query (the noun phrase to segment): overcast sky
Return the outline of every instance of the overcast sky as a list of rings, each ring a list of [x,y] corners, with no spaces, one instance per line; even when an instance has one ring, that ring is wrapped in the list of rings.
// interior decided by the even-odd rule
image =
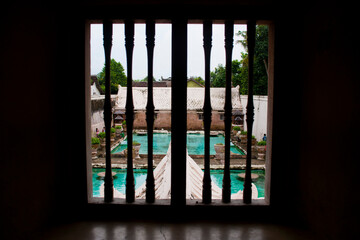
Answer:
[[[154,76],[156,80],[162,78],[167,78],[171,76],[171,24],[156,24],[155,46],[154,53]],[[188,77],[193,76],[200,76],[204,79],[204,63],[203,36],[202,24],[188,24]],[[146,78],[147,74],[147,56],[145,32],[145,24],[135,24],[135,43],[133,59],[133,80]],[[91,24],[91,74],[98,74],[102,69],[104,65],[103,34],[102,24]],[[211,58],[211,68],[212,72],[219,64],[225,65],[224,32],[224,24],[213,24],[213,36]],[[126,59],[124,37],[124,24],[114,24],[113,29],[113,44],[111,57],[120,62],[123,66],[127,75]],[[235,35],[239,30],[246,31],[246,25],[234,25],[234,38],[233,59],[241,59],[241,52],[245,51],[241,45],[235,42],[241,38]]]

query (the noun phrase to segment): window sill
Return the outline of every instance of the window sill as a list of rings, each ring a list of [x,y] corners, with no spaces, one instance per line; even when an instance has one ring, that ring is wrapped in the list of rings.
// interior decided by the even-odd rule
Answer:
[[[185,206],[177,206],[171,205],[171,199],[158,200],[154,203],[146,203],[145,199],[137,200],[133,203],[126,203],[125,199],[114,199],[114,201],[110,203],[105,203],[102,198],[95,198],[87,204],[83,217],[86,219],[101,220],[110,220],[125,221],[141,219],[147,221],[187,221],[191,220],[212,221],[242,221],[244,220],[257,222],[271,220],[271,216],[273,216],[272,209],[269,204],[266,203],[264,199],[256,199],[250,204],[244,204],[242,199],[234,200],[230,203],[222,203],[221,200],[215,200],[210,204],[204,204],[199,200],[187,200]]]
[[[201,199],[193,200],[187,199],[186,202],[186,206],[199,206],[203,207],[220,206],[242,207],[263,206],[269,206],[269,205],[265,199],[253,199],[251,204],[245,204],[242,199],[239,199],[233,200],[229,203],[223,203],[220,199],[212,200],[212,204],[204,204]],[[95,197],[89,200],[88,204],[91,205],[115,205],[138,206],[171,206],[171,200],[169,199],[164,199],[156,200],[155,203],[146,203],[146,199],[138,199],[134,201],[136,202],[131,203],[127,203],[125,199],[115,198],[114,198],[113,202],[107,203],[104,202],[103,198]]]

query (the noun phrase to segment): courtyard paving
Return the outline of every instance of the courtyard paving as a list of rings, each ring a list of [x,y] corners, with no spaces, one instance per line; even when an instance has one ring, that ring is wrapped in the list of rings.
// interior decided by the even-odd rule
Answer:
[[[245,169],[246,163],[246,159],[240,158],[231,158],[230,163],[230,169]],[[124,157],[112,157],[112,168],[127,168],[127,159]],[[148,160],[146,156],[141,156],[140,160],[135,158],[133,168],[147,168],[147,162]],[[213,157],[211,157],[210,161],[211,169],[223,169],[224,163],[218,160]],[[265,169],[265,161],[263,160],[252,159],[252,169]],[[98,158],[92,160],[92,166],[96,168],[105,168],[105,158]],[[197,164],[203,169],[204,161],[202,157],[197,157],[192,157]],[[161,160],[162,160],[163,156],[154,156],[154,167],[156,167]]]

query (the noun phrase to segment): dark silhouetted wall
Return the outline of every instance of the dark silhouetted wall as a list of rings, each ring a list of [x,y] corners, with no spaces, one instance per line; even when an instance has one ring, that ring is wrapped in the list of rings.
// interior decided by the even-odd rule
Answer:
[[[250,7],[257,3],[270,11],[266,14],[273,17],[275,24],[275,71],[274,94],[272,183],[270,219],[279,219],[285,222],[303,222],[314,232],[329,239],[352,239],[358,231],[360,211],[355,197],[359,187],[357,176],[359,166],[358,139],[360,135],[359,128],[359,46],[357,39],[355,7],[343,2],[336,4],[330,1],[289,2],[284,6],[272,1],[221,1],[217,3],[198,0],[195,6],[228,5],[245,15],[249,12],[241,11],[241,6]],[[1,234],[10,239],[26,239],[29,234],[62,220],[74,221],[81,217],[86,201],[85,145],[84,40],[84,17],[87,10],[85,3],[77,5],[64,2],[47,6],[37,2],[25,5],[15,2],[1,14],[0,63],[1,82],[0,93],[1,102],[0,157],[1,161],[0,186],[0,202]],[[164,1],[153,1],[160,4]]]

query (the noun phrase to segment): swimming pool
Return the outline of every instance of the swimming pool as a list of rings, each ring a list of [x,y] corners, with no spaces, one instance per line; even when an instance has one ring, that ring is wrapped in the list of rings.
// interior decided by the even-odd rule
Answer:
[[[204,134],[197,134],[187,133],[187,147],[189,155],[204,155]],[[171,140],[171,133],[165,134],[167,133],[153,133],[153,154],[166,154]],[[133,134],[133,140],[141,143],[139,154],[147,154],[148,143],[147,140],[147,135],[143,135]],[[219,135],[210,137],[210,155],[215,155],[216,153],[214,148],[214,144],[219,143],[225,143],[225,139],[223,135],[219,134]],[[127,142],[125,139],[122,143],[112,150],[112,153],[118,153],[122,151],[127,148]],[[234,153],[240,154],[241,155],[245,155],[241,150],[231,143],[230,150]]]
[[[115,189],[124,194],[125,194],[126,173],[126,169],[112,169],[112,171],[116,173],[113,183]],[[230,170],[231,186],[231,193],[233,194],[238,192],[239,190],[243,190],[244,181],[237,175],[246,171],[244,170]],[[103,181],[97,174],[100,172],[105,172],[105,169],[101,168],[93,168],[93,175],[92,179],[93,183],[93,197],[100,197],[100,187]],[[265,175],[265,170],[252,170],[252,173],[255,173],[259,175],[259,178],[253,181],[256,186],[258,190],[258,197],[264,197]],[[146,180],[147,169],[134,169],[135,189],[139,188]],[[211,178],[214,183],[219,187],[222,188],[223,170],[210,170]]]

